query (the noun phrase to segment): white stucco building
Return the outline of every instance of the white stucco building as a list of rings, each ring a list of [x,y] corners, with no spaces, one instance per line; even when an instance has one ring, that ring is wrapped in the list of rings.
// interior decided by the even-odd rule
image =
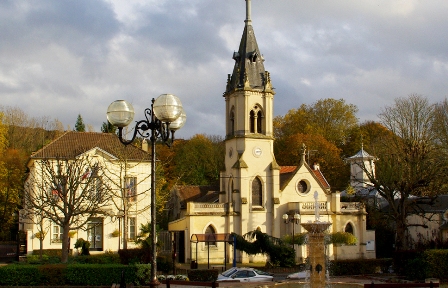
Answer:
[[[49,167],[43,167],[43,159],[53,163],[59,159],[68,159],[68,161],[84,157],[90,161],[90,166],[95,165],[102,172],[95,176],[91,170],[83,171],[73,171],[72,177],[80,177],[82,182],[89,177],[96,177],[95,181],[106,184],[100,193],[109,200],[100,209],[99,213],[91,215],[77,215],[81,220],[87,217],[87,223],[79,229],[71,230],[71,250],[78,237],[90,241],[90,251],[94,252],[115,251],[123,247],[123,237],[127,237],[128,248],[134,247],[134,241],[141,225],[149,222],[150,216],[149,210],[150,204],[150,154],[132,145],[125,146],[119,142],[117,135],[105,133],[75,132],[71,131],[65,133],[32,155],[28,163],[29,172],[25,185],[25,193],[40,193],[40,189],[45,193],[53,193],[56,200],[52,205],[63,205],[64,201],[59,199],[57,189],[50,184],[53,179],[43,179],[42,169],[46,169]],[[40,242],[36,234],[39,230],[37,215],[39,211],[30,219],[26,219],[27,206],[21,212],[21,229],[27,232],[27,247],[28,253],[40,249]],[[61,241],[63,228],[46,217],[41,224],[46,234],[43,243],[43,249],[61,249],[62,245]],[[46,206],[41,209],[52,209],[52,206]],[[82,193],[78,189],[77,193]]]

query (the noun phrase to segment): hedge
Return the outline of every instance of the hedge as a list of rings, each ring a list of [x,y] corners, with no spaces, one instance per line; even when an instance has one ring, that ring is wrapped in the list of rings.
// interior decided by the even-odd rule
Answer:
[[[17,286],[46,286],[50,285],[97,286],[110,286],[114,283],[120,283],[122,273],[123,271],[126,283],[139,283],[136,274],[137,269],[136,265],[106,264],[66,264],[30,265],[15,264],[0,267],[0,285]]]
[[[355,259],[351,260],[336,260],[330,261],[329,269],[330,275],[334,276],[353,275],[358,275],[373,274],[379,271],[384,272],[390,267],[392,263],[392,259]]]

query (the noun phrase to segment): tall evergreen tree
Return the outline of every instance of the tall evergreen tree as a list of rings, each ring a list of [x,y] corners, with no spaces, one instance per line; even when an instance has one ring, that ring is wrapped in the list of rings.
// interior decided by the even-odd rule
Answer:
[[[103,122],[101,127],[101,131],[104,133],[116,133],[117,127],[114,126],[108,121],[104,122]]]
[[[85,129],[85,125],[83,121],[82,117],[79,113],[75,124],[75,131],[79,132],[83,132],[87,131]]]

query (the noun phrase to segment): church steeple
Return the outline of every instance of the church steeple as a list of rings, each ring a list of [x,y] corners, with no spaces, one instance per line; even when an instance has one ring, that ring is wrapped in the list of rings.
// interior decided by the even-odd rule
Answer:
[[[235,62],[233,73],[229,75],[226,90],[224,94],[230,93],[237,90],[258,90],[262,91],[267,90],[271,91],[271,87],[269,74],[265,70],[263,62],[264,60],[262,55],[259,50],[252,25],[251,14],[251,0],[246,0],[246,13],[245,26],[238,51],[233,53],[233,58]]]

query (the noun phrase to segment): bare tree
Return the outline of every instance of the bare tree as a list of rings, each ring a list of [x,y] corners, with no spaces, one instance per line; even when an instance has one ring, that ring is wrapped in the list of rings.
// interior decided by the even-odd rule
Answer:
[[[112,165],[104,165],[108,172],[104,174],[104,178],[107,182],[110,188],[111,198],[110,202],[116,212],[123,221],[122,226],[123,230],[121,231],[123,238],[123,249],[127,249],[128,241],[132,238],[129,234],[129,219],[134,219],[137,217],[131,217],[149,211],[150,207],[150,185],[144,185],[144,183],[149,184],[150,174],[149,167],[146,169],[138,169],[145,166],[145,163],[149,165],[150,155],[147,153],[135,153],[135,147],[129,146],[122,146],[125,148],[117,149],[114,153],[117,158],[108,162]],[[134,239],[138,231],[134,231]],[[137,160],[135,155],[141,156]],[[138,228],[134,224],[134,229]]]
[[[435,119],[433,127],[433,129],[436,133],[436,136],[438,140],[438,144],[442,146],[445,150],[448,150],[448,99],[446,99],[440,103],[437,103],[435,109]]]
[[[418,207],[423,204],[431,204],[437,195],[442,194],[446,188],[444,184],[447,180],[446,171],[446,161],[441,156],[443,152],[437,144],[437,136],[434,130],[435,106],[429,103],[427,98],[415,94],[405,98],[397,98],[393,106],[384,108],[379,116],[382,123],[392,134],[385,134],[385,137],[376,143],[374,153],[380,159],[376,161],[376,171],[372,170],[370,165],[359,164],[368,176],[368,186],[372,189],[376,189],[377,193],[388,202],[387,217],[393,222],[396,233],[395,246],[397,250],[408,248],[407,233],[408,227],[418,224],[408,222],[409,213],[419,213],[423,214],[423,210]]]
[[[82,156],[75,159],[47,159],[35,160],[32,168],[25,183],[24,204],[27,217],[32,218],[39,222],[43,219],[47,219],[62,228],[62,262],[66,263],[68,259],[69,239],[69,231],[83,228],[92,216],[104,214],[107,212],[103,209],[108,205],[110,197],[110,190],[104,179],[104,173],[100,164],[88,156]]]

